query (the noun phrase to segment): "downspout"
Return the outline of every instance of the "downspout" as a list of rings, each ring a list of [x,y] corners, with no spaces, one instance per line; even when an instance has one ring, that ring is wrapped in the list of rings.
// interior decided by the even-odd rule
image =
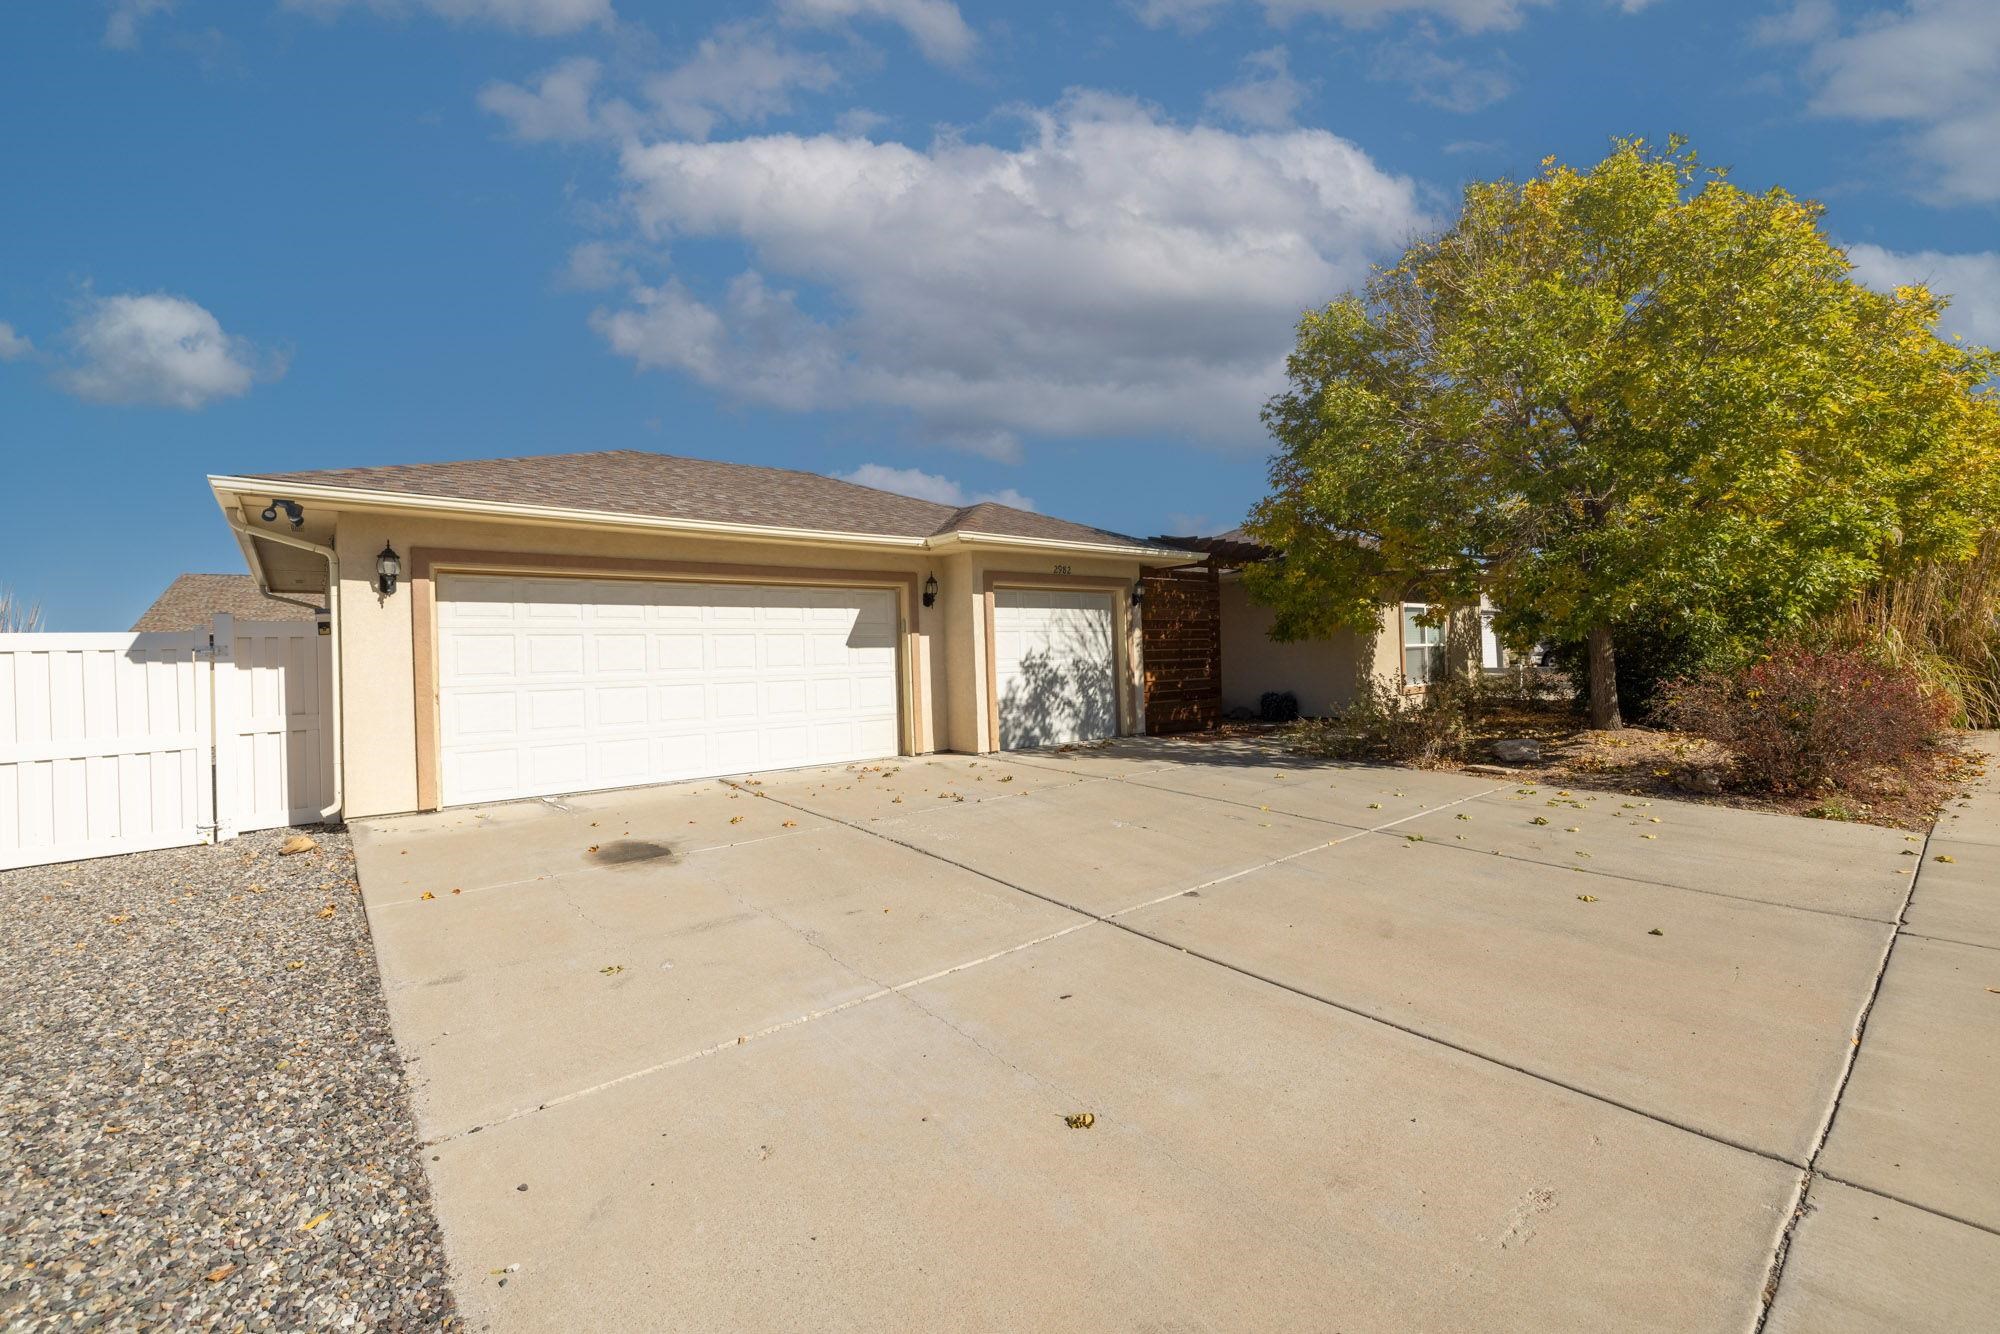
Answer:
[[[233,506],[224,515],[248,553],[254,552],[253,539],[268,541],[315,553],[326,560],[329,574],[328,609],[330,629],[332,670],[330,700],[332,712],[333,764],[333,800],[320,814],[323,821],[344,814],[344,713],[342,707],[342,683],[343,675],[341,599],[338,556],[334,548],[280,532],[250,532]],[[270,594],[260,561],[253,558],[249,563],[262,593]]]

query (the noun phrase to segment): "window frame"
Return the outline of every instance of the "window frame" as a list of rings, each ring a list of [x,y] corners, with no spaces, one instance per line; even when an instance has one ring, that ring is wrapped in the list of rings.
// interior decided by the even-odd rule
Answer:
[[[1399,667],[1405,688],[1421,690],[1443,676],[1445,667],[1445,624],[1426,625],[1413,621],[1412,611],[1419,617],[1431,614],[1440,604],[1403,601],[1399,603]],[[1413,676],[1410,670],[1412,650],[1425,654],[1427,668],[1423,676]],[[1413,642],[1410,637],[1413,630],[1420,635],[1435,635],[1435,639],[1423,638]]]

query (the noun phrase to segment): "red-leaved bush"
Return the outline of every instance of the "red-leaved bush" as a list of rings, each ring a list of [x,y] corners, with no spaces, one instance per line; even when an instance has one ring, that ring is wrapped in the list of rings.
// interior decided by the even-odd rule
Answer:
[[[1812,792],[1829,786],[1852,788],[1864,785],[1873,770],[1902,768],[1938,751],[1953,715],[1951,700],[1926,685],[1910,668],[1891,665],[1860,649],[1779,646],[1744,667],[1707,672],[1666,686],[1664,717],[1668,724],[1723,745],[1733,753],[1739,779],[1747,786],[1780,793]]]

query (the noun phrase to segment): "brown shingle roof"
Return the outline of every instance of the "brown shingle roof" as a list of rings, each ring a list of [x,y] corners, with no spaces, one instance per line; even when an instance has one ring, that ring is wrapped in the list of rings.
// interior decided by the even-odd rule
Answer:
[[[246,575],[185,573],[178,576],[132,626],[132,632],[175,632],[207,628],[215,615],[223,612],[245,621],[299,621],[313,618],[313,610],[301,603],[265,596],[253,578]]]
[[[870,535],[925,538],[954,533],[1002,535],[1072,543],[1147,546],[1143,540],[990,502],[959,508],[807,472],[627,450],[340,469],[256,475],[259,481],[348,488],[445,499],[537,505],[602,513]]]

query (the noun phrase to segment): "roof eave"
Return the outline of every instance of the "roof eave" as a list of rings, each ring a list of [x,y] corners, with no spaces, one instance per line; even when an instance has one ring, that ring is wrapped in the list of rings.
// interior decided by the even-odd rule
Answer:
[[[937,535],[928,542],[933,549],[957,545],[1072,552],[1153,560],[1200,560],[1199,554],[1179,550],[1132,543],[1094,542],[979,532],[960,531]]]
[[[1080,553],[1154,560],[1199,560],[1199,554],[1138,544],[1105,543],[961,531],[926,536],[840,531],[698,520],[320,485],[251,476],[213,475],[206,478],[226,516],[231,508],[229,497],[268,493],[338,507],[451,513],[544,524],[668,532],[780,543],[926,550],[961,545]],[[252,543],[238,533],[254,572],[261,571]]]
[[[783,543],[922,549],[928,540],[920,536],[825,530],[698,520],[506,502],[499,502],[288,482],[279,479],[222,475],[207,478],[218,497],[274,491],[289,498],[340,507],[452,513],[543,524],[671,532]]]

